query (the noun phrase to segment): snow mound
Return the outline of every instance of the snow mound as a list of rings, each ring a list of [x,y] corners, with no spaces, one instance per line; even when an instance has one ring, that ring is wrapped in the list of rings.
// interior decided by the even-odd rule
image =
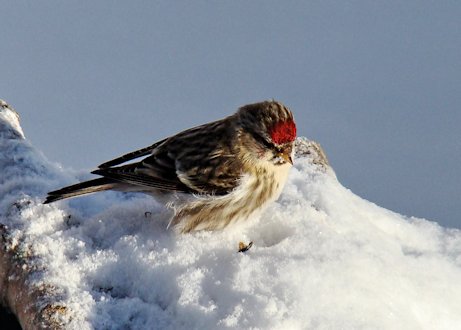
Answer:
[[[13,113],[6,106],[0,109],[0,222],[8,229],[9,241],[7,248],[27,255],[34,270],[28,281],[34,286],[52,288],[56,305],[65,306],[65,312],[58,321],[68,329],[368,329],[461,329],[461,234],[459,230],[442,228],[434,222],[406,217],[382,208],[355,195],[339,183],[317,144],[302,139],[298,140],[298,156],[281,197],[260,216],[220,232],[201,232],[178,236],[166,229],[169,213],[150,197],[140,194],[103,193],[48,205],[41,204],[47,192],[82,178],[49,162],[25,140]],[[255,243],[247,253],[237,253],[239,241]]]

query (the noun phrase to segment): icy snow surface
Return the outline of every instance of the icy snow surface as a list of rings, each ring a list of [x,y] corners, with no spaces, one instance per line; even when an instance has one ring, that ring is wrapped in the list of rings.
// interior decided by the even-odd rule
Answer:
[[[150,197],[142,194],[103,193],[48,205],[41,205],[47,191],[75,182],[85,177],[50,163],[19,134],[15,134],[15,117],[0,111],[0,127],[11,125],[11,134],[0,134],[0,222],[6,224],[19,248],[32,251],[35,264],[43,270],[33,279],[38,283],[51,284],[59,294],[61,304],[69,308],[68,328],[75,329],[419,329],[461,329],[461,234],[458,230],[442,228],[432,221],[405,217],[375,205],[355,195],[338,182],[332,171],[325,171],[309,157],[297,158],[282,196],[260,216],[245,223],[220,232],[202,232],[178,236],[166,229],[168,212]],[[239,241],[255,243],[247,253],[237,253]]]

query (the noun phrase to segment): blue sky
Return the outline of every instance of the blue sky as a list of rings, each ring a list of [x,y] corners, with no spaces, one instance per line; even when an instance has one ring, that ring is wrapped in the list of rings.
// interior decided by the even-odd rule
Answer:
[[[271,98],[279,99],[291,108],[297,120],[299,134],[321,143],[342,183],[360,196],[397,212],[435,220],[446,226],[461,227],[461,181],[459,173],[461,160],[461,19],[461,3],[456,1],[245,1],[210,2],[206,1],[138,1],[134,2],[92,1],[60,1],[34,2],[2,1],[0,97],[12,104],[21,115],[23,127],[28,138],[52,160],[75,169],[91,169],[100,163],[189,127],[226,116],[244,104]]]

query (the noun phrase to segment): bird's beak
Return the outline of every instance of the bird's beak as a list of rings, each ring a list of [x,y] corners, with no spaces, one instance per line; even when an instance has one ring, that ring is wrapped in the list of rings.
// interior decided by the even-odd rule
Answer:
[[[286,153],[281,153],[279,156],[285,160],[285,161],[291,163],[289,164],[293,165],[293,161],[291,155],[292,154]]]

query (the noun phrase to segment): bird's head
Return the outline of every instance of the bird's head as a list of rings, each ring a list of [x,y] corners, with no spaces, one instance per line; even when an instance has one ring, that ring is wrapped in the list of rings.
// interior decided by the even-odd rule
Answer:
[[[293,164],[294,142],[296,138],[296,126],[291,111],[281,103],[276,101],[266,101],[258,103],[247,105],[239,109],[237,113],[239,117],[241,125],[243,129],[242,142],[246,145],[246,149],[252,152],[257,159],[269,162],[275,165]]]

